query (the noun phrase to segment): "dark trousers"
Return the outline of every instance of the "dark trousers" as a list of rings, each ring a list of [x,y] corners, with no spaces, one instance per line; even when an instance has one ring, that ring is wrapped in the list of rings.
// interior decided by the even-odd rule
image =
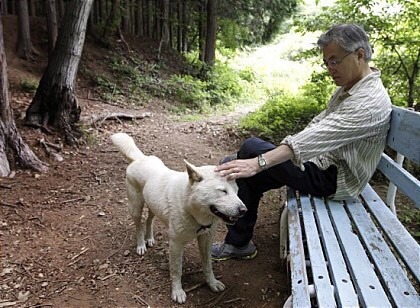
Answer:
[[[240,247],[245,245],[253,238],[254,227],[257,220],[259,202],[264,192],[273,189],[279,188],[286,185],[303,193],[311,194],[315,196],[326,197],[335,193],[337,180],[337,166],[331,166],[325,170],[320,170],[314,163],[308,162],[304,163],[305,171],[303,171],[289,160],[260,172],[253,177],[247,178],[237,179],[237,184],[239,189],[238,194],[239,198],[243,201],[249,211],[233,225],[228,225],[228,232],[224,242]],[[273,144],[262,140],[258,138],[248,138],[242,145],[237,154],[239,159],[243,159],[252,158],[275,148]]]

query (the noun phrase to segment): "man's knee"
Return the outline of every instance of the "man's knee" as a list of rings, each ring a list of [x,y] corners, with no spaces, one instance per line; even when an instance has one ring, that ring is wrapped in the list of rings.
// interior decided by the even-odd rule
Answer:
[[[259,138],[255,137],[250,137],[245,140],[241,146],[238,152],[238,157],[243,159],[256,157],[260,154],[268,151],[275,148],[275,146],[274,145]]]

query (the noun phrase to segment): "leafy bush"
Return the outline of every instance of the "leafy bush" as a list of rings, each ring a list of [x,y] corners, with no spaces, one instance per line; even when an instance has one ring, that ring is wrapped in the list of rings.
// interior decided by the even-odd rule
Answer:
[[[323,110],[333,87],[331,82],[327,79],[324,73],[313,73],[310,83],[304,85],[301,89],[298,94],[294,95],[281,92],[274,95],[258,110],[250,114],[241,120],[240,126],[252,134],[257,135],[272,142],[277,143],[288,135],[292,135],[304,129],[311,119]]]
[[[204,111],[208,110],[210,103],[210,96],[205,90],[207,87],[207,83],[189,75],[179,76],[181,75],[175,75],[169,80],[168,85],[170,90],[176,97],[181,104],[182,109]]]
[[[20,89],[24,92],[31,93],[36,91],[38,87],[38,81],[34,80],[25,80],[27,79],[20,81]]]
[[[265,139],[270,140],[276,143],[282,140],[285,136],[296,133],[303,129],[315,115],[319,113],[322,109],[316,100],[313,98],[301,95],[290,95],[281,93],[269,99],[257,112],[249,114],[248,116],[241,120],[240,125],[242,128]]]
[[[231,68],[226,64],[218,60],[213,67],[195,77],[190,75],[174,75],[167,83],[166,91],[171,94],[175,95],[175,97],[181,104],[178,109],[180,111],[188,111],[193,110],[203,113],[218,109],[228,109],[239,101],[245,102],[245,97],[249,97],[249,88],[254,87],[257,82],[255,75],[250,67],[242,71],[238,71]],[[204,65],[199,63],[195,60],[195,66],[204,69]]]

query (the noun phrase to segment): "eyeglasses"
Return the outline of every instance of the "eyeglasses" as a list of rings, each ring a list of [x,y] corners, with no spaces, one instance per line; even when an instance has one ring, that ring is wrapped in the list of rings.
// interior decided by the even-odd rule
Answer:
[[[322,63],[321,66],[322,68],[328,70],[328,68],[335,69],[336,69],[341,62],[348,56],[356,51],[357,51],[357,49],[354,51],[352,51],[348,53],[340,59],[333,59],[324,61],[323,65]]]

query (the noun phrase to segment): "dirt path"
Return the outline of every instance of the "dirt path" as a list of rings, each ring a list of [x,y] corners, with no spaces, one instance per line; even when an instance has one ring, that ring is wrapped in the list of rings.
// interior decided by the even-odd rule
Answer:
[[[142,257],[135,254],[132,223],[127,211],[124,184],[124,174],[126,163],[109,142],[109,134],[119,131],[127,132],[135,138],[138,145],[145,153],[159,156],[169,167],[183,171],[183,158],[195,164],[216,164],[219,158],[235,149],[239,141],[231,126],[238,115],[209,118],[202,121],[190,122],[177,121],[166,114],[162,108],[137,109],[139,113],[150,112],[152,116],[136,121],[103,121],[88,130],[91,135],[92,144],[76,149],[66,148],[62,153],[63,163],[44,156],[50,163],[50,172],[40,175],[30,171],[18,171],[12,179],[0,179],[0,295],[0,308],[9,305],[17,307],[169,307],[281,307],[287,296],[287,286],[286,273],[280,267],[278,256],[279,191],[267,194],[262,202],[255,238],[259,251],[258,257],[250,261],[227,261],[213,264],[215,273],[229,289],[220,294],[212,293],[203,283],[198,252],[195,242],[189,244],[185,249],[183,284],[188,296],[186,305],[178,305],[171,302],[168,266],[168,244],[166,231],[160,222],[156,222],[155,235],[157,244]],[[38,144],[42,133],[22,128],[23,134],[38,154],[42,156],[43,151]],[[104,110],[104,105],[84,105],[84,115]],[[226,229],[220,224],[216,240],[222,240]]]

